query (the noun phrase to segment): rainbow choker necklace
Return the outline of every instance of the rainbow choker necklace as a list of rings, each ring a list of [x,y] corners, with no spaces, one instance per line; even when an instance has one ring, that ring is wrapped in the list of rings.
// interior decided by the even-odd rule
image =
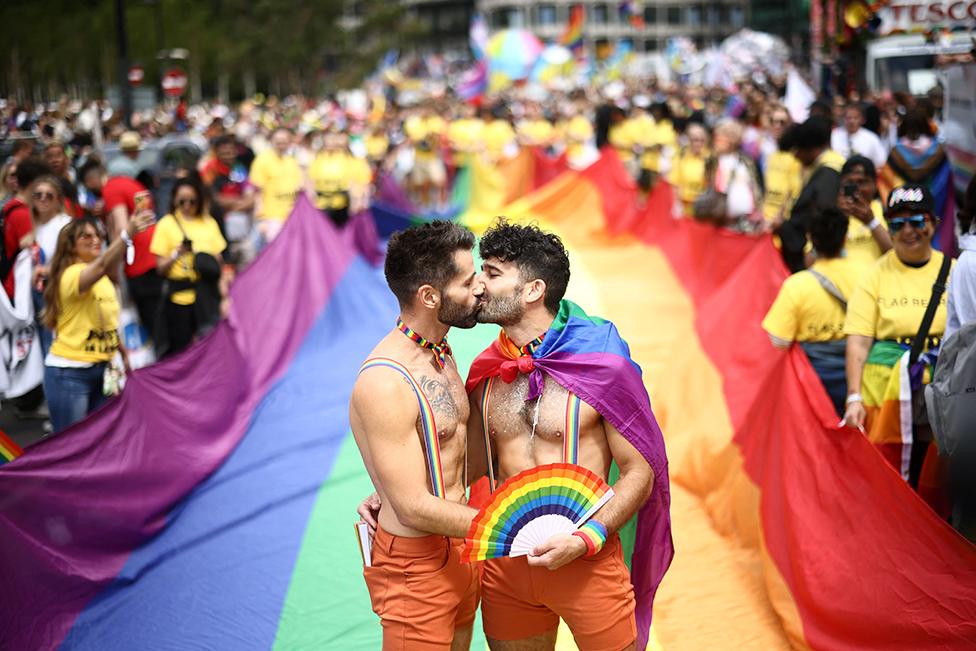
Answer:
[[[452,352],[446,337],[438,344],[432,343],[411,329],[403,322],[402,318],[398,317],[396,323],[397,329],[421,347],[431,351],[439,368],[445,369],[447,357],[453,356]]]

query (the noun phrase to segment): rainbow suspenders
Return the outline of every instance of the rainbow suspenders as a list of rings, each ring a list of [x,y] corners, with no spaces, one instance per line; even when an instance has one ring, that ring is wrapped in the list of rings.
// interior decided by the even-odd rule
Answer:
[[[565,419],[565,428],[563,444],[563,463],[578,464],[579,454],[579,437],[580,429],[579,425],[580,411],[583,402],[574,392],[568,392]],[[489,486],[491,493],[495,491],[496,484],[491,449],[490,431],[488,421],[488,410],[492,388],[497,376],[486,378],[484,386],[480,405],[481,409],[482,421],[487,457]]]
[[[439,441],[433,409],[419,385],[407,368],[394,360],[386,358],[373,358],[365,362],[360,369],[360,373],[368,369],[378,367],[385,367],[393,369],[405,377],[417,396],[424,443],[424,451],[430,476],[432,493],[437,497],[444,498],[446,493],[441,462]]]

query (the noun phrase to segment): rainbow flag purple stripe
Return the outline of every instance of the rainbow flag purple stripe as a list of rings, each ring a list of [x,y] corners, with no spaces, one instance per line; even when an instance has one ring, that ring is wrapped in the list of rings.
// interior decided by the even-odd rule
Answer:
[[[340,233],[303,198],[280,236],[233,285],[231,316],[209,336],[180,355],[133,374],[122,396],[77,425],[36,445],[0,471],[0,649],[288,648],[329,645],[330,635],[341,636],[344,648],[375,648],[379,633],[358,571],[358,554],[349,531],[355,515],[349,508],[371,489],[348,433],[347,403],[359,365],[396,315],[397,308],[378,270],[355,254],[356,227]],[[357,632],[346,630],[358,619]]]

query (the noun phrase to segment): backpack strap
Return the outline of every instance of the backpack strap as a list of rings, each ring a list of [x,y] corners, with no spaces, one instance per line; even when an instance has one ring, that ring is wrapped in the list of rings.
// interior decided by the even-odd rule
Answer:
[[[909,360],[909,366],[914,365],[922,351],[941,298],[946,289],[946,285],[951,267],[951,258],[944,255],[937,279],[933,285],[931,296],[918,331],[912,343]]]
[[[496,377],[492,376],[486,379],[483,387],[481,403],[481,409],[483,432],[487,457],[487,463],[489,487],[490,492],[493,493],[496,487],[496,479],[493,466],[493,458],[491,448],[491,438],[488,420],[488,411],[492,387]]]
[[[394,370],[403,375],[415,392],[418,402],[426,459],[430,476],[432,493],[437,497],[445,498],[446,492],[441,462],[439,442],[434,413],[429,401],[417,382],[407,368],[398,362],[388,358],[373,358],[365,362],[360,369],[360,373],[368,369],[378,367],[386,367]]]
[[[832,297],[836,299],[844,310],[846,313],[847,307],[847,300],[843,294],[829,278],[822,274],[811,269],[806,269],[810,274],[815,277],[824,290],[828,292]]]

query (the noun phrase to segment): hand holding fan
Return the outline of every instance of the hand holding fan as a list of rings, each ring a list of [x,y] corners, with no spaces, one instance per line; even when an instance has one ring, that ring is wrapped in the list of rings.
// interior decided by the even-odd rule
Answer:
[[[536,467],[522,472],[510,478],[497,489],[472,522],[461,556],[464,561],[471,562],[508,556],[519,556],[531,553],[534,548],[556,534],[573,532],[597,512],[614,494],[612,488],[601,478],[589,470],[575,464],[555,463]]]

